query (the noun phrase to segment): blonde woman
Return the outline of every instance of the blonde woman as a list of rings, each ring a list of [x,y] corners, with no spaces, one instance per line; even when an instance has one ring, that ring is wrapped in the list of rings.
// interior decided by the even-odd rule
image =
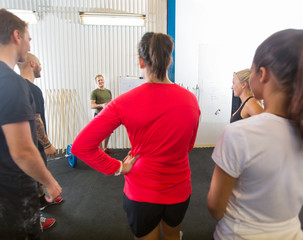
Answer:
[[[238,72],[234,73],[233,82],[232,88],[234,92],[234,96],[235,96],[240,98],[242,103],[238,109],[232,115],[230,121],[231,123],[263,112],[263,109],[259,103],[254,97],[249,84],[249,80],[251,72],[249,69],[245,69]]]

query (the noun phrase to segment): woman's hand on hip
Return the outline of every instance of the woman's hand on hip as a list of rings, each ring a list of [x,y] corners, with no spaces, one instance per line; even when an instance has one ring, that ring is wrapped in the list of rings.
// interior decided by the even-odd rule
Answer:
[[[132,152],[131,154],[131,150],[126,157],[124,159],[122,163],[122,172],[120,173],[124,174],[130,172],[134,164],[139,157],[139,155],[137,155],[133,157]]]

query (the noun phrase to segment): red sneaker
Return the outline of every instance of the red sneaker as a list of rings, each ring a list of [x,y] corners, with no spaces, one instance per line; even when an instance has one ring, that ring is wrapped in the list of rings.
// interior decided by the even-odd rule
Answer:
[[[51,227],[55,224],[55,219],[53,218],[46,218],[41,216],[40,218],[40,222],[41,230],[43,231],[50,228]]]
[[[42,205],[40,202],[40,210],[43,210],[47,207],[51,205],[58,204],[62,202],[63,200],[64,199],[60,196],[58,197],[57,197],[55,201],[51,203],[50,203],[45,200],[44,201]]]
[[[58,197],[57,197],[53,204],[58,204],[62,202],[63,200],[64,199],[60,196]]]

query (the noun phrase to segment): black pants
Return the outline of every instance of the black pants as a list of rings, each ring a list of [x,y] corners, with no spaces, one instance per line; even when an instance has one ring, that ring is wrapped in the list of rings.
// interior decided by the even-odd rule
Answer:
[[[18,176],[12,177],[4,176],[0,176],[0,240],[6,240],[25,239],[26,237],[30,240],[40,239],[40,219],[39,202],[37,190],[37,183],[28,178]]]

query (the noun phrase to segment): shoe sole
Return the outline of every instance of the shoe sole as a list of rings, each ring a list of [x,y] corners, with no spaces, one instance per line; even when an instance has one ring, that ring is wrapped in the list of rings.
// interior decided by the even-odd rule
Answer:
[[[44,210],[45,208],[53,205],[57,205],[61,203],[62,201],[63,203],[63,198],[60,202],[56,203],[49,203],[48,205],[41,207],[40,206],[40,211]]]

